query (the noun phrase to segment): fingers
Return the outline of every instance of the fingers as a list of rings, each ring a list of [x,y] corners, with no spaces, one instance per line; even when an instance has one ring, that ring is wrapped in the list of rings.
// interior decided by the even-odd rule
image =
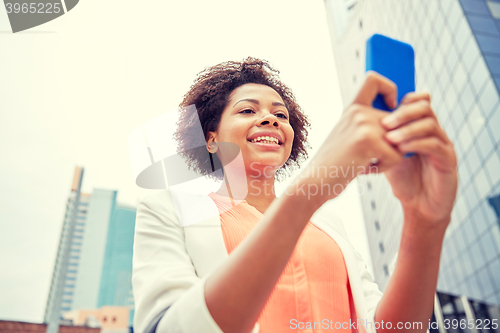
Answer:
[[[412,103],[421,100],[427,100],[430,104],[431,100],[431,97],[429,92],[420,92],[418,93],[414,92],[410,92],[405,95],[401,101],[400,105]]]
[[[386,139],[393,144],[399,144],[406,141],[413,140],[424,137],[429,137],[433,136],[443,141],[443,143],[449,142],[445,132],[439,125],[436,118],[430,117],[425,117],[412,122],[411,122],[406,125],[390,131],[385,134]]]
[[[413,102],[407,102],[415,98],[415,96],[409,98],[406,103],[382,119],[382,124],[387,130],[391,130],[403,125],[409,122],[425,117],[431,117],[436,118],[434,113],[431,108],[429,100],[424,96],[420,96],[424,98],[421,98]]]
[[[378,94],[384,95],[385,103],[390,107],[395,108],[397,104],[397,88],[395,84],[391,81],[385,77],[377,73],[372,71],[368,71],[366,78],[360,90],[354,100],[353,103],[370,106]]]
[[[374,134],[374,138],[370,140],[379,142],[376,147],[376,149],[366,153],[365,156],[365,164],[367,166],[364,173],[379,173],[383,172],[401,161],[404,157],[404,153],[384,140],[376,134]],[[373,159],[377,160],[377,164],[372,164]],[[368,145],[362,145],[366,147]]]
[[[451,172],[456,170],[456,157],[451,142],[444,142],[436,137],[427,137],[405,142],[398,145],[399,150],[404,153],[409,152],[414,152],[429,157],[432,163],[436,169],[442,172]]]

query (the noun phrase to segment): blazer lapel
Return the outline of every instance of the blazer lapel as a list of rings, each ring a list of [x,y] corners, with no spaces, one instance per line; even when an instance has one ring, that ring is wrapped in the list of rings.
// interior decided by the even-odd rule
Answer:
[[[201,278],[215,270],[228,256],[223,237],[218,209],[212,199],[207,195],[200,195],[179,191],[171,188],[172,196],[175,206],[177,210],[180,224],[183,228],[185,237],[186,249],[189,254],[198,275]]]

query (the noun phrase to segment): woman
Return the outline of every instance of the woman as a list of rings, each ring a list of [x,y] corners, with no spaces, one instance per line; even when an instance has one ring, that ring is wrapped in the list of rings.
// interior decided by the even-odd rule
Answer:
[[[191,114],[185,107],[176,134],[180,149],[194,169],[205,175],[212,175],[219,162],[223,167],[223,186],[207,198],[181,197],[165,191],[143,199],[138,210],[134,251],[133,283],[136,306],[134,329],[139,332],[289,332],[325,332],[330,330],[383,332],[402,323],[423,323],[405,331],[424,332],[432,312],[442,241],[449,222],[457,187],[456,158],[452,144],[439,125],[430,105],[430,96],[425,93],[408,93],[397,110],[390,114],[370,107],[379,92],[391,108],[396,106],[396,88],[393,83],[374,73],[369,74],[356,97],[310,163],[278,199],[274,193],[274,179],[281,179],[306,157],[308,119],[303,115],[290,90],[280,82],[276,71],[265,61],[248,57],[244,62],[227,62],[207,69],[200,74],[185,96],[182,106],[195,105],[197,112]],[[359,257],[348,245],[339,222],[322,220],[316,213],[325,202],[335,197],[356,175],[339,172],[335,178],[319,171],[332,166],[345,170],[385,172],[395,195],[401,202],[404,213],[404,226],[396,267],[384,294],[380,293]],[[200,202],[207,212],[216,206],[218,216],[184,228],[182,221]],[[200,119],[209,159],[185,147],[193,147],[192,125],[196,116]],[[237,154],[243,157],[243,169],[232,162]],[[402,156],[408,152],[417,152],[416,156],[406,159]],[[209,228],[211,220],[217,228]]]

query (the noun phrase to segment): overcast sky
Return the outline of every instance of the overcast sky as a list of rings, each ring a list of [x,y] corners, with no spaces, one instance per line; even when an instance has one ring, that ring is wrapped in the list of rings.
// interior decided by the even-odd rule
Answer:
[[[85,167],[83,191],[91,192],[93,188],[117,189],[119,202],[136,205],[138,199],[150,191],[136,187],[129,160],[128,137],[132,130],[153,117],[175,109],[197,74],[205,67],[229,60],[241,60],[249,55],[266,59],[281,71],[281,79],[291,87],[312,123],[310,138],[313,155],[340,117],[342,106],[323,0],[303,1],[288,0],[216,1],[164,1],[83,0],[71,11],[56,20],[21,33],[11,34],[6,12],[0,7],[0,224],[0,319],[42,322],[67,198],[76,164]],[[361,253],[367,258],[364,234],[359,232],[362,215],[354,188],[334,202]]]

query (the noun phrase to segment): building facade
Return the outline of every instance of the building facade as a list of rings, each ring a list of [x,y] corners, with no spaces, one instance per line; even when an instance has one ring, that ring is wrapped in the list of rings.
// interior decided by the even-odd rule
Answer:
[[[118,204],[116,200],[118,191],[102,189],[94,189],[91,194],[80,193],[78,197],[78,212],[72,225],[71,214],[74,208],[78,191],[72,191],[68,200],[68,204],[50,291],[46,309],[44,321],[48,323],[62,317],[64,313],[76,310],[91,310],[98,309],[104,306],[126,306],[131,311],[130,323],[133,319],[133,302],[131,280],[133,241],[136,212],[135,208]],[[68,241],[72,241],[66,265],[60,258],[64,258],[64,253],[69,250],[66,245]],[[56,295],[61,294],[62,287],[62,295],[59,307],[55,305]],[[53,317],[54,311],[58,312],[58,316]],[[64,284],[60,282],[64,275]]]
[[[77,167],[75,171],[71,190],[67,202],[55,264],[44,317],[44,322],[48,323],[54,315],[55,312],[69,311],[72,307],[76,282],[82,250],[83,236],[87,218],[87,214],[90,197],[88,193],[81,193],[81,186],[83,178],[83,168]]]
[[[411,44],[415,51],[416,91],[430,91],[432,98],[431,104],[440,123],[453,143],[458,157],[459,187],[450,225],[444,240],[438,287],[444,317],[448,306],[465,295],[473,304],[500,305],[500,231],[499,227],[500,161],[500,0],[422,0],[418,1],[372,0],[355,1],[325,0],[334,53],[344,106],[351,102],[364,79],[366,41],[375,32]],[[389,183],[383,175],[371,175],[358,178],[363,190],[360,194],[376,282],[385,289],[396,260],[402,228],[402,210],[399,202],[393,195]],[[481,311],[478,305],[476,313]]]

